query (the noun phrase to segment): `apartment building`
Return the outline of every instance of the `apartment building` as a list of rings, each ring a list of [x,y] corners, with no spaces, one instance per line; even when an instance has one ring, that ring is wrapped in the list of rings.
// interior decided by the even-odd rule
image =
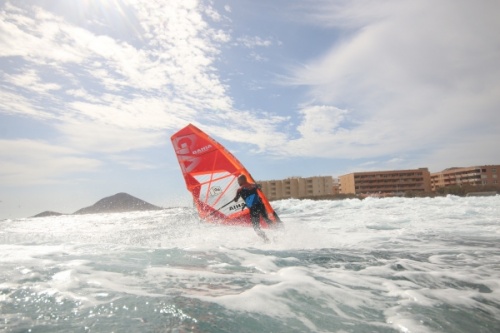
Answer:
[[[257,181],[262,186],[262,190],[269,200],[275,200],[291,198],[308,198],[332,195],[334,190],[334,181],[332,176],[318,176],[314,177],[305,178],[299,177],[293,177],[281,180]]]
[[[484,166],[461,167],[455,167],[446,169],[440,172],[434,173],[431,174],[431,187],[434,192],[439,188],[450,186],[460,186],[464,185],[479,186],[492,186],[500,188],[498,181],[498,175],[500,172],[500,165],[482,165]]]
[[[398,195],[408,192],[430,192],[431,188],[430,171],[426,168],[418,168],[420,169],[384,171],[358,172],[345,175],[339,177],[339,192],[342,194],[375,194]]]
[[[333,178],[333,182],[332,193],[334,195],[338,195],[340,192],[340,186],[339,179],[337,178]]]

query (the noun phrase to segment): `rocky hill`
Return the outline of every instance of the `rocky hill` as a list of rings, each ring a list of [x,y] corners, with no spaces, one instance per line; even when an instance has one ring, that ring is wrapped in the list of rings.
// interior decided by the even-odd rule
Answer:
[[[82,214],[105,213],[123,212],[134,211],[156,210],[160,210],[164,208],[156,206],[137,198],[130,195],[126,193],[119,193],[112,196],[104,198],[95,203],[94,205],[80,209],[72,214]]]
[[[154,210],[160,210],[165,208],[156,206],[125,193],[119,193],[112,196],[104,198],[95,203],[94,205],[80,209],[72,214],[82,214],[105,213],[137,211]],[[66,215],[61,213],[50,211],[45,211],[32,217],[42,217]]]
[[[38,214],[32,217],[42,217],[57,216],[64,215],[64,214],[56,212],[50,211],[45,211],[43,212]]]

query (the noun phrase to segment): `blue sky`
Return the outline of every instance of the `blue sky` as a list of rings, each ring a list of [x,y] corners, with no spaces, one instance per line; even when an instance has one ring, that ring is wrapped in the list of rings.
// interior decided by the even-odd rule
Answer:
[[[386,170],[427,167],[434,173],[448,167],[500,163],[500,5],[499,1],[401,1],[251,0],[229,1],[178,0],[152,1],[129,0],[29,0],[0,2],[0,218],[28,217],[48,209],[68,214],[115,193],[125,192],[160,206],[186,205],[189,201],[169,136],[191,122],[227,146],[247,167],[256,180],[285,178],[290,176],[341,175],[355,171]]]

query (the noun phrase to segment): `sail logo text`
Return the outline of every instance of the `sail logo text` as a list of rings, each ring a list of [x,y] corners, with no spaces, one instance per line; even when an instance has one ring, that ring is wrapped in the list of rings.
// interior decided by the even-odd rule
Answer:
[[[222,188],[219,186],[214,186],[210,188],[210,195],[213,196],[220,195],[218,194],[222,193]]]
[[[192,151],[192,154],[195,155],[203,153],[207,151],[212,148],[212,145],[210,144],[208,145],[203,147],[196,150]]]
[[[240,203],[236,205],[234,205],[229,207],[229,211],[235,210],[237,209],[242,208],[246,205],[244,203]]]

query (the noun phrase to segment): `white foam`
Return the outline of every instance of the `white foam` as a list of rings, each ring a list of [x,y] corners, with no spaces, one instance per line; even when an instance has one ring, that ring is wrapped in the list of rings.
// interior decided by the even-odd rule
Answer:
[[[268,244],[262,242],[251,227],[232,227],[199,223],[187,209],[150,212],[51,217],[0,222],[0,266],[3,280],[0,289],[4,290],[0,302],[13,302],[9,295],[25,290],[63,300],[74,300],[77,308],[92,307],[129,296],[153,298],[172,296],[181,296],[217,304],[234,311],[297,320],[310,331],[325,330],[314,318],[323,316],[347,323],[368,322],[381,313],[386,319],[374,324],[382,330],[391,327],[401,332],[430,332],[429,325],[422,323],[409,308],[417,306],[432,312],[443,304],[455,308],[480,311],[499,317],[500,313],[494,304],[500,304],[500,256],[498,247],[500,224],[500,196],[484,198],[461,198],[450,196],[442,198],[394,198],[332,201],[284,200],[273,203],[285,226],[284,231],[264,230],[273,241]]]

